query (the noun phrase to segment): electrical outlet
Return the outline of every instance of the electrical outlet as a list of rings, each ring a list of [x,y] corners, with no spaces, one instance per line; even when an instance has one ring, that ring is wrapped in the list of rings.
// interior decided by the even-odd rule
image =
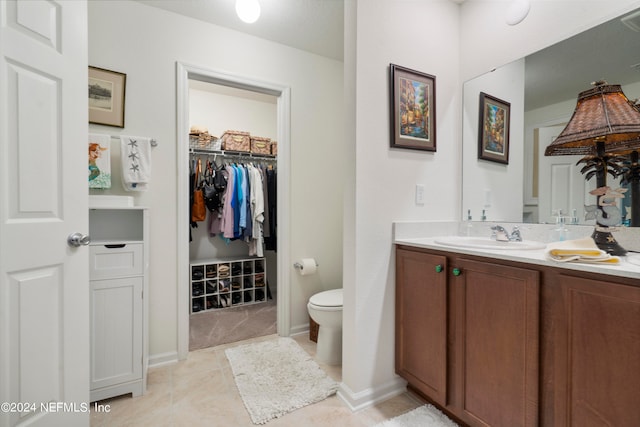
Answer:
[[[425,189],[424,185],[420,184],[416,184],[415,191],[415,201],[416,205],[423,205],[424,203],[424,193]]]

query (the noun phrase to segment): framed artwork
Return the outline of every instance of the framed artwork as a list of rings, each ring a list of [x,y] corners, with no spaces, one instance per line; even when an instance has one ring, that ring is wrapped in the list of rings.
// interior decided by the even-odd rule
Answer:
[[[110,162],[111,152],[110,148],[111,140],[111,136],[103,134],[89,134],[88,143],[88,174],[89,188],[94,189],[104,189],[111,188],[111,167]]]
[[[126,74],[99,68],[89,66],[88,92],[89,118],[89,123],[99,124],[123,128],[124,124]]]
[[[500,163],[508,164],[509,152],[510,109],[510,103],[482,92],[480,93],[479,114],[478,158]]]
[[[435,76],[412,70],[390,63],[391,109],[391,148],[404,148],[429,151],[436,151],[436,109]]]

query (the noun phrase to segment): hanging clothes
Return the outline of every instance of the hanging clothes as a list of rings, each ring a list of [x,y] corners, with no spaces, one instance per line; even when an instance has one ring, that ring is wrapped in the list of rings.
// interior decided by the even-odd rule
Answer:
[[[263,232],[263,236],[266,240],[266,238],[270,237],[270,218],[268,206],[268,190],[266,170],[268,169],[264,166],[259,169],[263,184],[263,197],[264,209]]]
[[[189,222],[190,226],[189,231],[189,239],[190,243],[193,240],[191,230],[191,228],[197,228],[197,222],[193,221],[192,220],[193,207],[194,199],[194,193],[196,186],[197,178],[196,180],[197,159],[193,158],[190,165],[190,172],[189,179],[190,185],[189,216]]]
[[[233,206],[235,198],[236,177],[235,170],[231,165],[227,165],[226,170],[228,175],[227,186],[224,197],[221,224],[221,228],[222,236],[227,239],[231,239],[234,238],[234,210]]]
[[[196,176],[198,156],[192,158],[190,178],[191,199],[196,186],[195,182],[202,181],[207,209],[207,235],[212,238],[217,236],[228,242],[241,240],[247,244],[249,256],[263,256],[267,240],[266,235],[270,235],[267,249],[275,250],[275,225],[277,198],[275,191],[276,187],[276,172],[272,166],[256,165],[252,163],[227,163],[219,166],[207,160],[203,175]],[[192,221],[191,226],[195,228],[197,224]],[[192,241],[191,230],[190,231],[190,241]]]
[[[224,166],[215,168],[213,176],[213,185],[215,188],[217,205],[214,210],[212,210],[209,216],[208,227],[210,237],[214,237],[217,235],[221,234],[222,226],[221,227],[225,190],[226,192],[228,177],[228,172]]]
[[[263,191],[263,184],[261,174],[258,168],[254,167],[253,165],[249,165],[248,170],[250,178],[250,215],[252,219],[252,226],[251,235],[248,241],[249,247],[249,255],[255,255],[260,257],[264,256],[263,251],[264,244],[263,239],[264,204]]]
[[[276,234],[277,226],[277,172],[273,169],[266,169],[267,181],[267,185],[268,201],[267,208],[269,212],[269,237],[265,239],[265,249],[270,250],[277,251],[277,232]]]

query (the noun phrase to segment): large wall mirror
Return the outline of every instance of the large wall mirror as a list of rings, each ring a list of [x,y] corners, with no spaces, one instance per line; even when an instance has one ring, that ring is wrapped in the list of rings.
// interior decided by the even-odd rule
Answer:
[[[602,79],[611,84],[620,84],[629,100],[640,98],[640,9],[609,21],[531,55],[465,82],[463,89],[463,159],[462,218],[466,219],[470,211],[474,221],[480,219],[483,210],[487,220],[496,221],[551,223],[560,209],[563,216],[575,217],[577,223],[593,224],[593,221],[584,221],[584,204],[595,204],[595,198],[588,193],[595,185],[595,178],[587,182],[576,163],[582,156],[566,156],[544,157],[544,150],[562,130],[574,111],[578,94],[592,87],[591,82]],[[508,163],[493,162],[478,158],[480,134],[479,127],[480,93],[485,93],[510,103],[510,130]],[[629,200],[623,200],[620,205],[624,213]],[[609,177],[608,185],[614,188],[618,184]]]

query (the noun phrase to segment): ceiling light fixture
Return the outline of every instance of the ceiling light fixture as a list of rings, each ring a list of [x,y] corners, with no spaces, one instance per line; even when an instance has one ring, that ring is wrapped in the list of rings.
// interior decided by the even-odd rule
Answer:
[[[258,0],[236,0],[235,8],[238,16],[243,22],[248,23],[253,23],[257,21],[260,15],[261,11],[260,5]]]
[[[507,10],[505,20],[507,24],[513,26],[518,24],[524,20],[527,16],[529,12],[530,8],[530,0],[512,0],[510,5]]]

